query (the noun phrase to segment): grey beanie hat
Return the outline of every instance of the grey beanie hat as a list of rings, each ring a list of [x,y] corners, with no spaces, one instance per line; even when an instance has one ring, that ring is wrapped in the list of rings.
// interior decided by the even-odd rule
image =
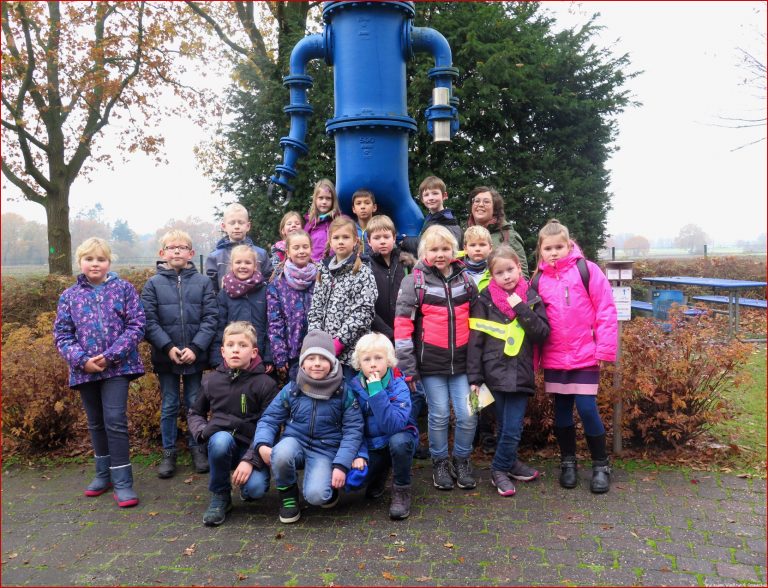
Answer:
[[[333,339],[328,333],[318,329],[315,329],[308,332],[303,341],[299,362],[300,367],[309,355],[317,354],[322,356],[329,360],[333,369],[336,365],[338,361],[335,354],[335,349]]]

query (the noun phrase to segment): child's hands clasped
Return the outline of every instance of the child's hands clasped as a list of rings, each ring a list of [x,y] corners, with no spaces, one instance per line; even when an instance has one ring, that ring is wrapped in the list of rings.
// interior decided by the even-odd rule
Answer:
[[[99,373],[105,370],[107,366],[107,362],[102,353],[98,355],[91,358],[89,358],[83,368],[86,373]]]

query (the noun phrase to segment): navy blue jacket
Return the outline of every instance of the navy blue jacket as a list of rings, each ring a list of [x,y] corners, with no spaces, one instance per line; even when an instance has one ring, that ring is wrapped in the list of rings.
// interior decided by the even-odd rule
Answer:
[[[402,376],[396,376],[390,368],[381,383],[366,386],[363,381],[364,376],[360,373],[351,381],[349,385],[359,403],[364,420],[364,441],[359,452],[359,456],[369,459],[368,451],[381,449],[387,446],[390,437],[396,433],[407,430],[418,439],[418,426],[411,416],[411,400],[410,389]]]
[[[212,366],[217,366],[222,363],[221,348],[224,330],[229,323],[236,321],[246,321],[251,323],[256,330],[258,340],[257,344],[262,361],[266,364],[273,364],[273,359],[267,329],[267,312],[266,283],[261,285],[246,295],[239,298],[231,298],[223,288],[217,295],[218,315],[218,325],[216,334],[210,350],[210,362]]]
[[[157,274],[147,281],[142,291],[141,298],[146,314],[145,338],[152,346],[152,359],[154,371],[160,373],[192,374],[208,368],[208,351],[216,332],[218,310],[211,280],[197,271],[191,262],[178,274],[163,261],[157,261]],[[193,364],[177,365],[168,356],[168,351],[174,346],[183,349],[187,347],[195,353],[197,359]]]
[[[281,426],[285,426],[282,436],[294,438],[299,441],[305,451],[315,451],[332,459],[333,466],[348,472],[354,459],[357,455],[363,440],[363,419],[359,405],[352,392],[342,384],[329,400],[320,400],[311,398],[302,393],[296,382],[289,382],[272,401],[258,422],[253,444],[256,449],[263,445],[272,447]]]

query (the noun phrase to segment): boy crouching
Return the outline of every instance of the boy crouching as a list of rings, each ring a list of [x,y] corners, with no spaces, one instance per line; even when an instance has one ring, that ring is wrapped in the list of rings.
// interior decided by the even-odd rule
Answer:
[[[203,517],[205,526],[221,525],[232,508],[231,485],[240,486],[240,496],[245,502],[261,498],[269,488],[270,472],[252,446],[257,422],[278,391],[273,379],[267,376],[256,346],[257,336],[254,328],[249,322],[239,321],[230,324],[225,328],[221,350],[223,361],[208,377],[195,403],[188,413],[188,426],[191,434],[199,444],[207,443],[210,472],[209,489],[211,493],[210,503]],[[230,484],[230,471],[235,469]]]
[[[327,333],[316,329],[310,331],[304,339],[299,360],[300,367],[295,381],[286,385],[270,404],[257,426],[254,444],[265,464],[270,464],[281,499],[279,518],[282,523],[298,522],[300,515],[297,469],[304,468],[303,495],[308,504],[329,508],[337,503],[340,489],[345,486],[346,476],[363,440],[363,420],[359,406],[354,396],[345,385],[341,365],[335,355],[333,338]],[[285,428],[280,441],[272,447],[278,432],[283,424]]]

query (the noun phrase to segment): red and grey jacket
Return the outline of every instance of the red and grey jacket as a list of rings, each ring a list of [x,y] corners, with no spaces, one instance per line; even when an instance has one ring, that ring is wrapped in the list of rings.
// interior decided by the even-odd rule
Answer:
[[[455,259],[451,264],[451,274],[447,278],[439,271],[428,265],[423,260],[418,262],[412,273],[403,279],[398,296],[394,326],[396,352],[399,369],[408,377],[417,377],[428,375],[449,375],[465,373],[469,330],[470,304],[477,295],[477,289],[472,280],[467,274],[463,263]]]

